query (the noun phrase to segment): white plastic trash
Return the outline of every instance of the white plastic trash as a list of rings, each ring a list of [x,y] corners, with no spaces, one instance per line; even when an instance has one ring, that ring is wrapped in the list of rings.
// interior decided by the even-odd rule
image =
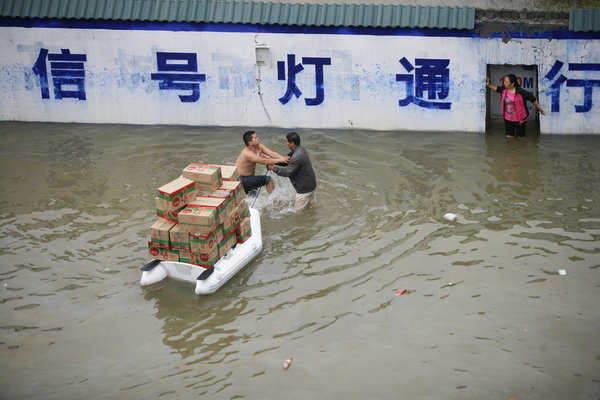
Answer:
[[[558,271],[559,275],[563,275],[562,276],[566,275],[566,270],[562,269],[561,269]]]
[[[443,218],[451,222],[456,220],[457,219],[457,215],[452,213],[447,213],[443,215]]]

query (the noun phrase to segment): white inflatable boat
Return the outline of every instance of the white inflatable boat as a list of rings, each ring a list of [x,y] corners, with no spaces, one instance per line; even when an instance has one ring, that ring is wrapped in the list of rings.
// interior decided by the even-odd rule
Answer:
[[[157,283],[167,277],[196,283],[195,294],[208,294],[213,293],[217,290],[262,251],[262,241],[260,215],[258,210],[251,208],[250,213],[252,234],[245,243],[239,243],[220,259],[212,268],[208,269],[188,263],[169,261],[152,260],[142,267],[141,285],[145,286]]]

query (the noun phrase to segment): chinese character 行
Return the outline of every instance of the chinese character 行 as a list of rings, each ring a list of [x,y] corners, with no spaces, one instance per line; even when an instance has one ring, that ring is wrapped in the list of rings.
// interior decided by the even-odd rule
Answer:
[[[192,90],[192,94],[179,96],[181,102],[196,102],[200,97],[200,82],[206,81],[206,74],[198,74],[198,67],[195,53],[157,52],[157,66],[159,73],[151,73],[151,80],[160,80],[159,89],[164,90]]]
[[[584,113],[590,111],[593,104],[592,100],[593,88],[600,85],[600,80],[596,79],[569,79],[561,73],[555,81],[551,85],[547,95],[551,97],[552,104],[551,108],[552,112],[560,112],[560,90],[562,85],[566,82],[567,87],[582,87],[584,90],[584,99],[582,105],[575,105],[575,109],[576,113]],[[568,71],[600,71],[600,64],[594,63],[568,63]],[[554,79],[565,64],[561,61],[557,60],[551,69],[544,77],[550,81]]]

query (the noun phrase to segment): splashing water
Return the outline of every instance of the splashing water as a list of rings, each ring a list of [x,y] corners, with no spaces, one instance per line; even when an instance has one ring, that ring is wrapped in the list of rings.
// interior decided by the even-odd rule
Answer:
[[[272,193],[270,194],[266,191],[266,187],[261,189],[256,196],[249,196],[247,200],[250,206],[259,210],[263,214],[268,214],[271,218],[280,219],[294,213],[295,191],[288,178],[278,176],[274,173],[269,171],[267,173],[275,183],[275,187]]]

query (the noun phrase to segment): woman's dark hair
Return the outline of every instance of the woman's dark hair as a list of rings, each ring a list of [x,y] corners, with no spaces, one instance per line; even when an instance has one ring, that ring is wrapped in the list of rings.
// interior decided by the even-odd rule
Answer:
[[[516,75],[511,73],[511,74],[506,75],[506,76],[509,80],[514,86],[519,87],[519,84]]]
[[[247,130],[243,135],[243,140],[246,146],[248,146],[249,143],[252,139],[252,135],[256,132],[252,130]]]
[[[286,135],[286,137],[287,141],[293,143],[297,146],[301,145],[300,144],[300,136],[295,132],[291,132]]]

